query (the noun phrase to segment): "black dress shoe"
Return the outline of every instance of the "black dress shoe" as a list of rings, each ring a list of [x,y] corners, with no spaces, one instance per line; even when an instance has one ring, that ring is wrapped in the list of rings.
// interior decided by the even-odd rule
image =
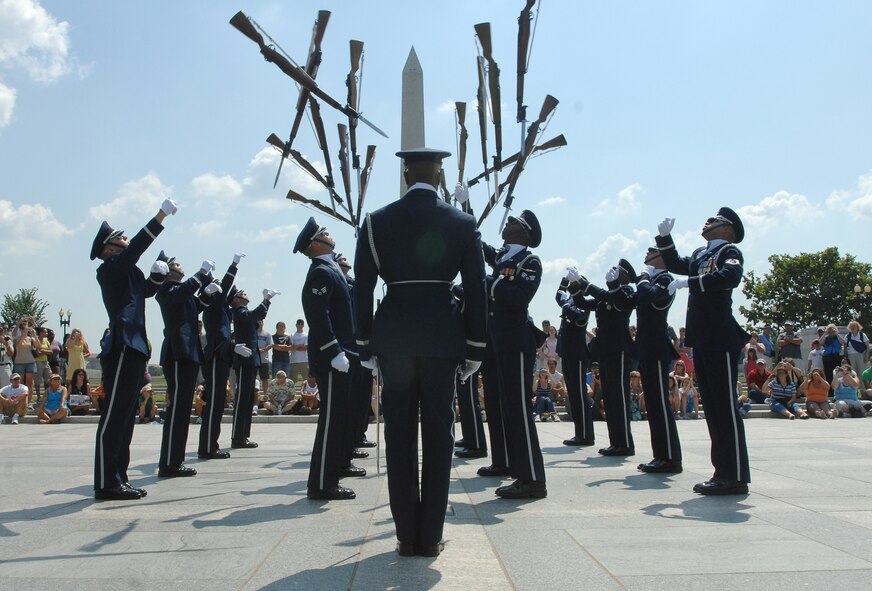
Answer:
[[[308,489],[307,494],[307,498],[315,500],[348,500],[356,498],[356,494],[352,489],[340,486],[336,486],[328,489]]]
[[[744,495],[748,494],[748,487],[747,483],[736,481],[726,481],[714,478],[710,480],[695,485],[693,489],[696,492],[703,495]]]
[[[100,500],[132,500],[142,498],[141,494],[133,489],[122,485],[113,488],[99,489],[95,490],[95,499]]]
[[[407,542],[398,542],[396,546],[396,550],[399,556],[406,557],[416,556],[416,550],[415,545]]]
[[[416,552],[418,556],[427,557],[437,557],[441,552],[444,548],[444,541],[440,541],[439,543],[431,545],[416,545]]]
[[[462,439],[460,439],[455,441],[454,446],[455,447],[463,448],[467,447],[467,446],[466,442]]]
[[[215,459],[226,459],[231,457],[230,453],[224,450],[218,449],[211,452],[206,453],[198,452],[198,458],[202,460]]]
[[[364,439],[359,442],[355,444],[355,447],[362,448],[374,448],[377,446],[376,442],[366,439]]]
[[[487,457],[488,453],[487,450],[482,449],[464,448],[454,452],[454,456],[461,458],[480,458]]]
[[[501,498],[512,499],[537,498],[543,498],[547,497],[547,489],[544,481],[523,480],[519,479],[510,485],[502,487],[496,489],[495,494]]]
[[[340,478],[345,477],[362,477],[366,476],[366,470],[363,468],[355,466],[352,464],[346,467],[339,470],[339,474]]]
[[[369,457],[369,453],[367,451],[360,449],[354,449],[352,453],[352,458],[355,459],[364,459]]]
[[[618,447],[614,446],[610,446],[599,450],[598,453],[604,456],[632,456],[635,452],[633,448]]]
[[[595,444],[595,440],[591,438],[592,439],[584,439],[576,437],[571,438],[563,441],[563,444],[569,446],[591,446]]]
[[[149,493],[147,493],[146,489],[132,486],[129,482],[124,482],[123,485],[124,486],[134,491],[139,493],[141,497],[145,497]]]
[[[637,470],[647,473],[681,473],[683,469],[681,462],[663,459],[655,459],[648,463],[637,465]]]
[[[195,469],[187,467],[183,465],[177,466],[168,466],[159,468],[158,475],[160,477],[191,477],[196,475],[197,473]]]
[[[510,472],[508,467],[491,465],[482,467],[477,470],[477,474],[481,476],[508,476]]]
[[[237,439],[231,441],[231,448],[235,449],[244,448],[257,448],[258,444],[254,442],[247,439]]]

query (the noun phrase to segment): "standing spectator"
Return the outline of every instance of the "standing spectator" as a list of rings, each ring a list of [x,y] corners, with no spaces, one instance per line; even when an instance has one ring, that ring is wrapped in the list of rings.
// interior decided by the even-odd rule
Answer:
[[[693,353],[693,348],[686,345],[686,327],[680,327],[679,332],[677,348],[680,358],[683,363],[688,374],[693,374],[694,370]]]
[[[47,339],[49,343],[51,351],[48,359],[51,373],[55,373],[60,374],[60,361],[61,345],[56,339],[56,335],[52,329],[47,329]],[[65,373],[61,375],[65,377]]]
[[[773,341],[772,328],[771,324],[765,323],[761,331],[758,335],[758,341],[764,345],[764,350],[763,355],[768,369],[770,366],[770,359],[774,356],[775,350]]]
[[[32,408],[32,399],[34,387],[36,368],[35,357],[38,353],[38,337],[35,331],[30,325],[29,319],[22,317],[19,321],[18,328],[12,335],[14,351],[14,357],[13,372],[20,375],[23,383],[27,388],[27,407]]]
[[[257,344],[260,352],[261,364],[258,368],[258,376],[262,385],[264,396],[268,396],[269,391],[270,369],[270,351],[273,347],[272,334],[265,330],[263,319],[257,322]]]
[[[47,337],[48,333],[46,327],[39,327],[36,329],[37,335],[37,355],[35,355],[36,371],[34,381],[34,392],[38,400],[41,399],[41,391],[43,387],[47,387],[52,374],[49,364],[49,357],[51,354],[51,344]]]
[[[87,415],[92,403],[92,395],[86,373],[84,369],[79,369],[74,372],[71,380],[67,382],[68,396],[68,403],[71,415]],[[94,407],[99,407],[97,402]]]
[[[8,333],[8,326],[3,323],[0,327],[0,388],[10,385],[11,379],[14,355],[14,350],[11,337]]]
[[[823,351],[821,347],[819,339],[814,339],[811,343],[811,349],[809,353],[806,373],[810,373],[814,369],[819,369],[823,372],[824,371],[823,356]]]
[[[759,357],[755,348],[750,348],[745,351],[746,358],[743,366],[746,379],[750,372],[756,369],[758,361],[763,361],[766,366],[765,358],[761,355]]]
[[[74,328],[71,333],[66,345],[66,349],[68,354],[67,359],[66,376],[67,382],[71,379],[73,372],[77,369],[85,369],[85,359],[90,358],[91,354],[87,342],[83,339],[82,331],[78,328]]]
[[[273,352],[272,369],[272,374],[275,379],[280,371],[284,372],[287,377],[290,373],[290,351],[292,351],[291,336],[286,333],[286,324],[280,320],[276,325],[276,333],[272,335],[272,348]],[[271,382],[270,387],[271,389],[273,381]]]
[[[557,352],[557,348],[558,332],[556,327],[551,326],[549,321],[547,332],[546,330],[547,337],[537,353],[538,362],[537,365],[537,369],[547,367],[547,363],[549,359],[553,359],[559,363],[559,358]]]
[[[747,373],[746,378],[746,384],[748,391],[748,398],[755,403],[766,403],[765,385],[772,379],[772,373],[767,370],[765,365],[765,361],[759,359],[756,364],[756,368]]]
[[[791,321],[786,321],[784,325],[784,332],[780,333],[777,338],[778,348],[778,360],[780,361],[788,357],[794,359],[801,358],[801,346],[802,340],[799,335],[795,330],[795,323]]]
[[[838,333],[837,328],[835,324],[830,324],[826,327],[822,341],[823,347],[823,358],[824,370],[828,381],[833,381],[833,371],[839,364],[842,358],[842,353],[845,342]]]
[[[309,375],[308,354],[308,335],[304,331],[306,322],[302,319],[297,319],[296,324],[296,331],[291,336],[290,372],[289,377],[292,381],[299,382],[304,380]]]
[[[746,368],[749,367],[752,369],[756,366],[756,360],[761,358],[765,360],[765,346],[759,340],[759,334],[755,332],[752,332],[748,343],[744,346],[742,351],[746,358]]]
[[[797,401],[798,394],[796,384],[788,364],[781,362],[776,366],[775,375],[764,387],[764,391],[769,397],[770,410],[791,420],[795,419],[797,413],[801,419],[807,419],[808,415],[801,407]]]
[[[862,327],[857,320],[853,320],[848,323],[848,331],[845,338],[845,353],[851,365],[854,372],[858,375],[863,373],[865,366],[865,361],[869,355],[869,339],[862,331]]]
[[[2,424],[7,416],[11,417],[11,424],[15,425],[19,425],[19,417],[26,414],[27,408],[27,401],[29,390],[26,385],[22,385],[21,375],[14,373],[10,379],[11,383],[0,389],[0,424]]]
[[[49,381],[46,387],[46,395],[42,400],[40,406],[34,411],[40,424],[57,423],[67,416],[69,412],[67,405],[67,389],[61,385],[61,379],[59,374],[54,374],[50,376]]]
[[[835,418],[835,413],[830,407],[828,400],[828,394],[830,389],[830,385],[826,380],[822,369],[818,368],[813,368],[809,374],[808,379],[803,382],[800,387],[800,394],[806,395],[806,409],[808,413],[813,415],[820,419]]]

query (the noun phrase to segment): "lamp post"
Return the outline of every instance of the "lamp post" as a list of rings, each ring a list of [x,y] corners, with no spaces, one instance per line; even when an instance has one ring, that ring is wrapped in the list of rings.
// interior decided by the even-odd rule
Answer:
[[[872,285],[868,284],[862,285],[858,283],[853,288],[855,299],[854,306],[857,312],[857,318],[862,324],[870,320],[870,305],[869,296],[872,295]]]
[[[72,314],[70,308],[66,312],[66,318],[64,318],[65,313],[62,307],[59,311],[59,319],[62,329],[63,337],[66,338],[67,334],[67,330],[70,325],[70,320]]]

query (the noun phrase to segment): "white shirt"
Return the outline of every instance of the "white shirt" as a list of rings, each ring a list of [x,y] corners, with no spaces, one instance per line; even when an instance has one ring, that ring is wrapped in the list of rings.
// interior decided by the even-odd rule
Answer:
[[[524,245],[514,244],[504,244],[504,248],[508,249],[496,262],[501,262],[510,258],[514,256],[526,247]]]
[[[290,363],[308,363],[308,354],[306,350],[292,350],[290,353]],[[308,346],[308,337],[306,332],[294,332],[291,336],[291,344],[294,346]],[[292,379],[296,379],[295,375]]]
[[[16,387],[11,384],[0,389],[0,394],[1,394],[12,400],[16,400],[19,396],[28,394],[28,387],[22,384]]]

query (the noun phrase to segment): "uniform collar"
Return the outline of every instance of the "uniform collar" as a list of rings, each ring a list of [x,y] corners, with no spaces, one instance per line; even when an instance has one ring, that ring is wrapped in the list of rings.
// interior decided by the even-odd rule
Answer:
[[[657,277],[668,270],[664,269],[654,268],[654,272],[650,275],[650,279],[653,279]]]
[[[728,241],[723,239],[716,239],[708,241],[707,247],[707,251],[711,251],[723,245],[728,243]]]
[[[514,244],[510,244],[506,243],[508,244],[504,244],[503,248],[506,249],[502,256],[500,256],[497,262],[502,262],[507,260],[513,257],[526,248],[526,245]]]
[[[333,258],[332,253],[327,253],[329,254],[320,255],[314,258],[326,262],[330,266],[338,270],[341,275],[341,270],[338,265]]]
[[[408,188],[406,194],[407,194],[415,190],[421,189],[431,191],[436,193],[436,187],[426,183],[421,182],[417,182]]]

